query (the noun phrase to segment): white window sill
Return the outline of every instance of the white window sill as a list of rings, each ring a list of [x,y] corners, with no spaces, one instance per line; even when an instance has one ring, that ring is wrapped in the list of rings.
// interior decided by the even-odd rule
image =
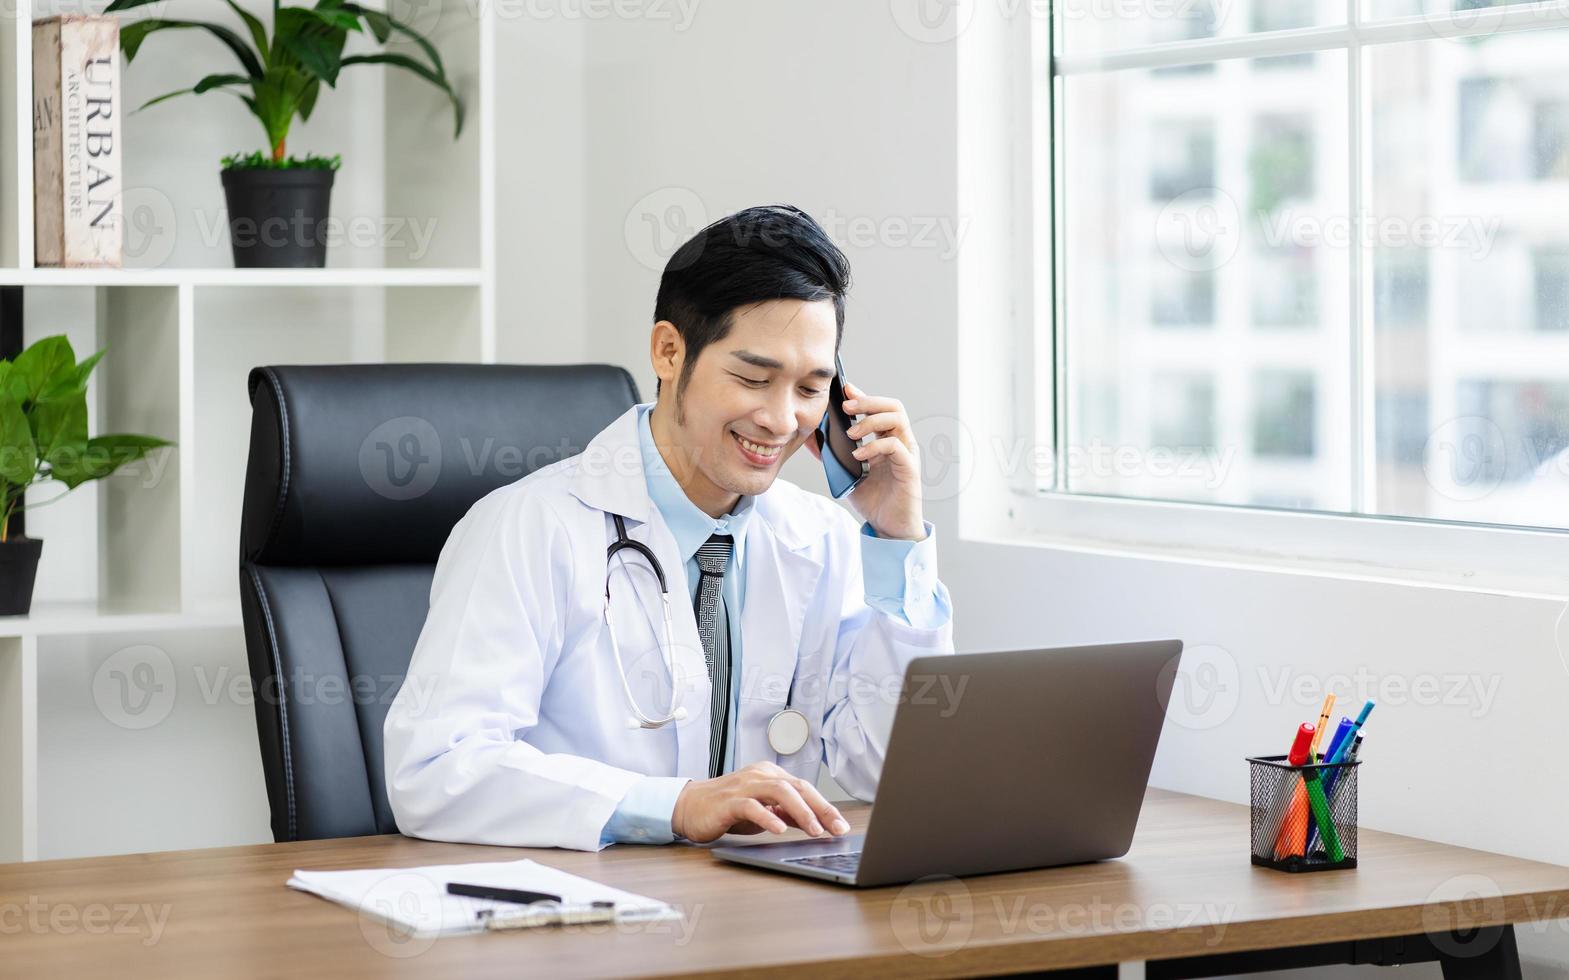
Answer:
[[[1445,589],[1519,597],[1569,601],[1569,532],[1479,526],[1372,517],[1287,511],[1056,493],[1016,493],[997,519],[982,523],[971,508],[964,516],[961,539],[981,543],[1339,579]]]

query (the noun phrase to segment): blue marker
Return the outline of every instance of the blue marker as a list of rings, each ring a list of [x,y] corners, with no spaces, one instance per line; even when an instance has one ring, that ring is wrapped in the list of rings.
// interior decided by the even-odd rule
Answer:
[[[1375,705],[1375,701],[1369,698],[1353,723],[1347,736],[1353,736],[1361,729]],[[1328,762],[1337,763],[1344,761],[1344,756],[1349,750],[1353,738],[1348,737],[1341,740]]]
[[[1342,717],[1322,757],[1323,761],[1329,761],[1334,757],[1340,746],[1352,730],[1353,723],[1350,718]]]

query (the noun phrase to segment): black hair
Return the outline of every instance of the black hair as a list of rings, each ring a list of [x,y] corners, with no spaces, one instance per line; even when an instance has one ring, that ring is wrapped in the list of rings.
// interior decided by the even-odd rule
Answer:
[[[676,327],[685,344],[685,358],[677,386],[678,404],[701,350],[728,335],[736,309],[753,303],[786,298],[808,301],[832,300],[836,317],[835,352],[842,338],[845,315],[845,297],[850,284],[850,266],[845,256],[815,220],[798,208],[787,205],[750,207],[710,224],[679,247],[665,265],[656,299],[654,322],[669,321]]]

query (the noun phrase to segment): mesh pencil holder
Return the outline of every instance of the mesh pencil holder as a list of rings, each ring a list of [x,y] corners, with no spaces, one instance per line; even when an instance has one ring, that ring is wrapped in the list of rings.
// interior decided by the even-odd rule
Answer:
[[[1301,872],[1355,868],[1357,864],[1357,786],[1359,761],[1291,766],[1284,756],[1249,757],[1251,817],[1251,864],[1289,872]]]

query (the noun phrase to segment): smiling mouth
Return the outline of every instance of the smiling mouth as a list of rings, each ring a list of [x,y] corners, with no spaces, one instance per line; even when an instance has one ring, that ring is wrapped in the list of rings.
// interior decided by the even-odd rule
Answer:
[[[784,447],[783,445],[773,446],[767,446],[752,442],[732,431],[732,436],[745,457],[755,465],[769,465],[778,459]]]

